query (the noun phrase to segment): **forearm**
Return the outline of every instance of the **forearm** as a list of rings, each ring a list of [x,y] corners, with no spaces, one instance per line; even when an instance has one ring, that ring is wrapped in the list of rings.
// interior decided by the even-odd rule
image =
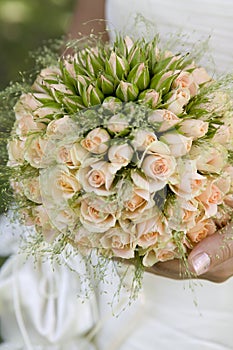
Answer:
[[[102,34],[103,40],[107,40],[108,36],[105,30],[105,0],[78,0],[75,8],[73,17],[71,23],[69,33],[72,38],[76,38],[81,35],[88,35],[92,32],[96,34]]]

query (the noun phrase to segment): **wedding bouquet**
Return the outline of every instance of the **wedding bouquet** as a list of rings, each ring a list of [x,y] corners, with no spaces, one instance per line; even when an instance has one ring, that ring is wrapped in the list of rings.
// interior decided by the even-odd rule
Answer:
[[[216,81],[207,74],[206,70],[195,63],[191,54],[176,54],[160,48],[157,37],[150,41],[118,36],[113,45],[97,43],[84,45],[79,43],[73,53],[54,60],[52,64],[42,69],[27,92],[22,93],[14,108],[16,120],[8,143],[9,165],[11,172],[11,184],[14,191],[17,211],[25,225],[33,225],[41,241],[47,241],[60,252],[70,243],[87,257],[93,251],[109,259],[119,258],[140,262],[141,266],[149,267],[158,262],[176,258],[184,260],[192,248],[203,239],[230,221],[233,202],[233,168],[232,164],[233,136],[233,113],[231,97],[231,81],[227,78]]]

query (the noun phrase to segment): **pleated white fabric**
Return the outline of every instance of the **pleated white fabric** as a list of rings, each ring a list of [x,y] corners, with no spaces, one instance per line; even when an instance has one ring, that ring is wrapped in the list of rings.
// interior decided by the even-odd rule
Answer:
[[[188,48],[190,44],[200,40],[204,40],[210,37],[209,46],[209,54],[206,55],[206,61],[210,55],[214,58],[216,72],[224,72],[233,71],[233,0],[137,0],[106,0],[106,17],[110,28],[114,35],[114,30],[123,32],[134,35],[137,30],[135,27],[135,18],[136,14],[141,14],[153,24],[155,29],[160,33],[161,38],[165,38],[168,33],[174,33],[181,32],[190,36],[185,41]]]

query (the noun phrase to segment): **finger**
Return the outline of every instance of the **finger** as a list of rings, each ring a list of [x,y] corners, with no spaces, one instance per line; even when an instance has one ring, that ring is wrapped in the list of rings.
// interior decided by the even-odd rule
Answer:
[[[169,278],[178,280],[181,279],[186,279],[195,277],[190,271],[190,269],[186,262],[182,260],[175,259],[169,261],[156,263],[156,264],[151,267],[146,269],[146,271],[157,275]]]
[[[198,277],[200,279],[206,279],[212,282],[219,283],[225,282],[228,279],[233,276],[233,258],[230,259],[216,266],[211,269],[206,273],[203,274]]]
[[[231,223],[220,232],[219,231],[212,235],[206,238],[202,241],[193,249],[188,258],[189,263],[191,268],[198,276],[203,274],[217,266],[225,262],[233,257],[233,224]]]

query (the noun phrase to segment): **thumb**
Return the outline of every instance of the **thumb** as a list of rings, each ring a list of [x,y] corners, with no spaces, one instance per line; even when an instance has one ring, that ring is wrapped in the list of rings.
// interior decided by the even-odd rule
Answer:
[[[230,259],[233,257],[233,223],[230,223],[223,229],[208,237],[203,240],[193,249],[189,255],[188,260],[190,266],[197,275],[201,275],[204,273]]]

